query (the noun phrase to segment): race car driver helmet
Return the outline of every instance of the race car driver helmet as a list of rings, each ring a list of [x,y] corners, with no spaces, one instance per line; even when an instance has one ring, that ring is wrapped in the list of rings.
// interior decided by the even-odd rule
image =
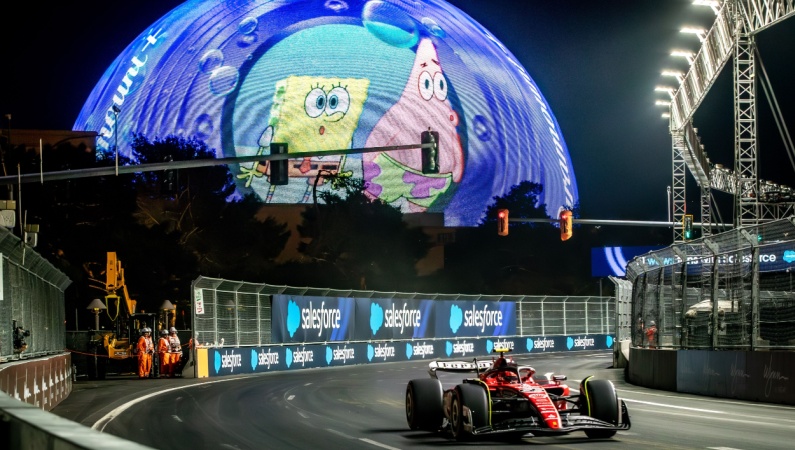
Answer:
[[[515,372],[509,371],[501,371],[498,375],[498,381],[504,383],[515,383],[519,382],[519,378]]]

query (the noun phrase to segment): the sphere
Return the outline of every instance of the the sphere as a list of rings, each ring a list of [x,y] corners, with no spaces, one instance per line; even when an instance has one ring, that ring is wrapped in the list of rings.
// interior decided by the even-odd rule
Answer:
[[[353,149],[350,154],[306,157],[290,160],[288,185],[270,185],[270,164],[246,163],[230,166],[241,194],[254,191],[264,203],[312,203],[314,183],[320,174],[318,190],[330,188],[323,175],[348,174],[365,180],[368,195],[399,207],[404,212],[444,212],[446,226],[477,226],[494,197],[504,195],[523,180],[543,184],[548,216],[556,217],[560,207],[572,207],[579,201],[573,168],[560,128],[541,92],[517,59],[484,28],[460,10],[441,0],[298,0],[230,2],[191,0],[176,8],[142,33],[110,66],[83,107],[74,129],[99,131],[98,152],[109,154],[118,140],[120,153],[130,155],[129,139],[134,131],[152,139],[172,135],[201,139],[221,157],[269,154],[271,143],[288,143],[290,153]],[[439,133],[438,173],[423,173],[421,149],[363,152],[355,149],[419,144],[423,130]]]

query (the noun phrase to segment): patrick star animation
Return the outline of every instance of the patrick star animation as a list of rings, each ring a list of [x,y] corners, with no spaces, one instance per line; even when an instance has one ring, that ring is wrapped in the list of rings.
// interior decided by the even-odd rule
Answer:
[[[366,141],[366,147],[393,146],[419,142],[421,133],[429,129],[439,132],[439,174],[422,174],[422,150],[416,149],[363,154],[363,175],[367,195],[401,208],[403,212],[423,212],[441,195],[448,191],[454,182],[459,182],[463,174],[464,160],[460,139],[456,131],[459,119],[448,100],[448,85],[443,73],[436,50],[430,39],[423,39],[419,43],[414,64],[407,83],[399,100],[380,118]]]

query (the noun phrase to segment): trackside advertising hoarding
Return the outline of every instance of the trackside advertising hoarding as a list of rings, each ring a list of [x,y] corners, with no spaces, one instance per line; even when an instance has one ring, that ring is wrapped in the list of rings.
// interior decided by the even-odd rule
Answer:
[[[260,347],[198,349],[208,352],[207,362],[209,366],[206,372],[210,376],[219,376],[299,369],[401,361],[446,359],[455,360],[491,359],[495,356],[492,352],[495,347],[511,348],[513,354],[530,354],[550,352],[564,352],[590,350],[605,350],[613,348],[614,336],[595,334],[591,335],[515,337],[505,338],[459,338],[453,339],[364,342],[346,342],[319,344],[297,344]]]
[[[512,301],[438,301],[427,299],[396,300],[392,299],[339,298],[300,296],[274,295],[272,305],[272,342],[277,343],[299,343],[361,340],[446,338],[492,336],[508,336],[516,334],[516,304]]]

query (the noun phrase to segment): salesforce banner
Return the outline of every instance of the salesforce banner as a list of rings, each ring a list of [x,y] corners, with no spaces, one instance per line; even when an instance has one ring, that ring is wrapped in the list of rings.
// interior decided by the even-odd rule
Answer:
[[[433,316],[434,302],[429,300],[405,299],[407,300],[356,298],[356,317],[354,335],[356,340],[408,339],[433,337]]]
[[[447,301],[443,302],[435,302],[436,310],[436,322],[435,337],[448,337],[511,336],[516,334],[516,304],[512,301],[491,302],[487,301]]]
[[[355,301],[351,298],[345,298],[274,295],[272,305],[272,341],[278,343],[292,343],[338,341],[348,341],[353,340],[353,332],[355,312]]]
[[[386,340],[397,339],[420,339],[492,336],[510,336],[516,334],[516,304],[512,301],[436,301],[428,299],[388,299],[344,298],[274,295],[272,305],[272,342],[277,343],[297,343]]]
[[[453,338],[449,339],[366,342],[344,342],[306,345],[302,344],[250,348],[209,348],[207,360],[210,366],[207,372],[210,376],[220,376],[300,369],[402,361],[459,360],[490,359],[496,356],[492,351],[496,348],[509,348],[512,354],[530,354],[548,352],[568,352],[590,350],[605,350],[613,348],[614,337],[610,335],[572,335],[544,337]]]

